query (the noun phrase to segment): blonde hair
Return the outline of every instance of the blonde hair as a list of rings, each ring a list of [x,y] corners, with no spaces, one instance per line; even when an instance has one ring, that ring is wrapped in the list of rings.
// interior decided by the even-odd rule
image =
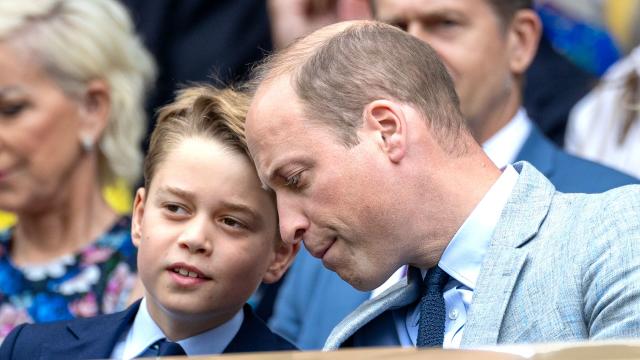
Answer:
[[[141,141],[146,131],[146,117],[144,109],[145,93],[155,78],[156,69],[153,59],[134,32],[132,21],[125,8],[115,0],[1,0],[0,5],[0,40],[9,43],[16,49],[34,59],[67,95],[74,96],[82,94],[86,86],[91,80],[100,79],[106,81],[109,87],[111,104],[107,128],[98,144],[100,177],[101,186],[108,185],[118,178],[124,179],[131,185],[138,181],[142,162]]]
[[[244,124],[250,100],[247,95],[229,88],[225,89],[220,89],[207,85],[199,85],[186,88],[178,92],[175,101],[159,110],[156,126],[152,133],[148,152],[145,161],[144,170],[145,188],[149,189],[152,180],[157,166],[165,159],[168,153],[185,139],[192,137],[200,137],[217,140],[230,149],[250,159],[244,132]]]

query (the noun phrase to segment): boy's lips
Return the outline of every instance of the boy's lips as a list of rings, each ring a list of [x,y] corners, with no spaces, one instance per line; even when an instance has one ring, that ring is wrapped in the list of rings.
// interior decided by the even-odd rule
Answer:
[[[211,278],[205,275],[201,270],[194,266],[179,262],[180,263],[174,263],[167,267],[167,270],[185,278],[197,279],[206,280],[211,280]]]

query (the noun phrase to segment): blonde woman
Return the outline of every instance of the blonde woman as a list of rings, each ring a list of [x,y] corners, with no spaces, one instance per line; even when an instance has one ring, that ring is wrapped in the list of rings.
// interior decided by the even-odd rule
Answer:
[[[0,234],[0,340],[16,325],[23,322],[42,322],[107,313],[123,309],[137,295],[134,289],[136,285],[136,254],[130,238],[130,219],[117,214],[103,199],[100,189],[120,178],[132,185],[140,176],[142,155],[139,147],[146,122],[143,107],[144,93],[156,74],[154,63],[135,35],[128,14],[116,0],[47,0],[33,1],[5,0],[0,3],[0,210],[16,214],[17,224]]]
[[[577,104],[572,111],[568,123],[565,145],[569,152],[604,164],[640,179],[640,47],[632,51],[630,55],[613,65],[607,72],[598,86]]]

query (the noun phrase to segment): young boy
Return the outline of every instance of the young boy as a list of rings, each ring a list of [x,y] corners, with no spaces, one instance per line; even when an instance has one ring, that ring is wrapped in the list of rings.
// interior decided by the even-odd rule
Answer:
[[[280,241],[274,195],[263,189],[248,154],[243,132],[243,124],[248,101],[243,94],[202,86],[182,90],[175,102],[162,109],[152,137],[144,168],[145,184],[136,194],[132,224],[132,239],[138,250],[138,271],[145,288],[145,297],[125,311],[111,315],[53,323],[18,326],[6,339],[0,349],[0,359],[64,358],[126,358],[169,355],[199,355],[235,352],[282,350],[295,349],[290,343],[273,333],[256,317],[245,303],[261,281],[273,282],[278,280],[290,264],[298,248]]]

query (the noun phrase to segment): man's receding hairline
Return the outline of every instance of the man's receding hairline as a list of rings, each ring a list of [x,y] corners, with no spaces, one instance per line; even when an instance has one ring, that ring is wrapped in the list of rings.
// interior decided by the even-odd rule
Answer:
[[[289,76],[291,82],[295,77],[295,73],[310,59],[322,49],[325,45],[338,36],[347,32],[365,28],[368,26],[373,27],[385,27],[389,29],[399,30],[390,25],[373,20],[350,20],[331,24],[319,29],[304,37],[298,39],[291,44],[280,51],[280,53],[275,56],[289,60],[283,62],[277,61],[278,66],[268,69],[263,78],[256,88],[256,93],[265,85],[283,76]],[[291,56],[296,53],[300,56]]]

